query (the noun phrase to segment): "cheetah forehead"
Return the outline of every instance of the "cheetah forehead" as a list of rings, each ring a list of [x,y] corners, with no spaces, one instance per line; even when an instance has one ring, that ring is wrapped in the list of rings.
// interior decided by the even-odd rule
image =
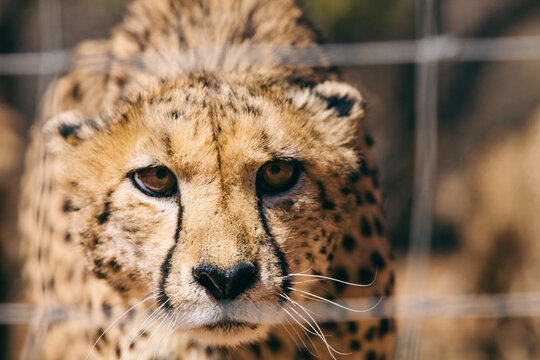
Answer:
[[[212,172],[217,165],[214,153],[220,151],[220,161],[231,167],[231,172],[238,171],[241,166],[256,166],[273,158],[293,158],[312,163],[323,171],[335,171],[337,167],[351,167],[357,158],[356,133],[357,121],[362,115],[362,98],[356,90],[347,85],[329,81],[312,88],[285,88],[280,85],[270,85],[259,79],[229,79],[209,74],[202,74],[162,85],[142,96],[127,101],[108,114],[88,119],[76,111],[63,112],[48,120],[42,128],[50,150],[60,152],[82,170],[81,176],[92,167],[94,171],[107,174],[108,169],[131,169],[155,164],[182,163],[185,168],[179,171],[189,174],[198,171]]]

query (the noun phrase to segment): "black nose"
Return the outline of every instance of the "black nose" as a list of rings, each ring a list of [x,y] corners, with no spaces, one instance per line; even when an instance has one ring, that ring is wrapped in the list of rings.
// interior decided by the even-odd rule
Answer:
[[[235,265],[235,266],[225,271],[221,270],[210,264],[204,263],[193,269],[193,275],[196,281],[201,285],[217,300],[232,300],[249,288],[256,281],[256,269],[254,265],[240,262]]]

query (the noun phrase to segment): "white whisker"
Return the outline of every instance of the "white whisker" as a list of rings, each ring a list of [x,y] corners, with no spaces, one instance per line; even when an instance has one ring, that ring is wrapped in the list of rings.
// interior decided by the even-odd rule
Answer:
[[[323,275],[307,274],[298,273],[294,274],[290,274],[287,276],[291,277],[295,276],[310,277],[315,278],[321,280],[328,280],[340,283],[351,286],[360,287],[368,287],[373,285],[376,281],[378,273],[378,267],[375,272],[374,278],[371,283],[367,284],[361,284],[353,283],[341,280],[326,276]],[[303,282],[314,281],[318,281],[316,280],[307,280]]]
[[[176,314],[174,317],[170,317],[170,320],[166,330],[167,330],[167,335],[163,336],[158,344],[155,348],[154,350],[152,359],[155,360],[157,350],[161,347],[162,342],[171,335],[174,331],[174,327],[178,318]]]
[[[162,308],[166,305],[169,300],[166,301],[166,302],[161,305],[150,314],[141,324],[138,328],[135,333],[131,338],[127,345],[125,347],[123,352],[122,353],[122,358],[123,358],[132,342],[136,340],[140,336],[139,333],[143,327],[144,326],[150,321],[154,321],[152,319],[158,316],[157,314],[162,312]]]
[[[144,346],[144,348],[140,351],[138,357],[137,355],[137,360],[139,360],[150,344],[152,339],[157,332],[159,332],[163,324],[166,320],[170,318],[166,310],[164,310],[160,316],[160,319],[163,318],[157,327],[158,328],[153,329],[152,333]]]
[[[317,328],[318,332],[320,335],[321,340],[323,341],[327,348],[331,356],[335,359],[335,358],[332,353],[333,352],[334,352],[340,355],[348,355],[351,353],[343,353],[338,351],[329,344],[326,338],[327,335],[325,335],[320,327],[308,310],[297,302],[288,297],[290,302],[294,305],[299,307],[313,322]],[[303,318],[300,314],[297,313],[297,314]],[[313,328],[311,324],[309,325]]]
[[[158,294],[153,294],[155,295],[150,296],[136,304],[131,307],[122,314],[107,327],[98,338],[95,342],[85,358],[85,360],[89,358],[91,353],[96,346],[97,344],[107,332],[109,330],[122,318],[136,307],[141,304],[149,300],[158,296]]]
[[[380,297],[376,304],[369,308],[364,310],[351,309],[351,308],[345,306],[327,299],[311,293],[302,290],[291,288],[289,288],[290,290],[299,292],[307,295],[312,298],[322,300],[320,301],[326,302],[346,310],[349,311],[359,313],[363,313],[371,311],[375,308],[381,303],[382,299],[382,297]]]

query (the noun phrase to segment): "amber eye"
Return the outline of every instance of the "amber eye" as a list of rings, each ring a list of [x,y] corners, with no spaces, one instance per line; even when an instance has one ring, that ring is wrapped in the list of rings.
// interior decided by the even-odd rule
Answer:
[[[257,184],[258,190],[264,193],[277,193],[285,191],[293,187],[298,179],[299,173],[299,165],[296,161],[280,160],[271,161],[263,165],[259,170],[257,176]]]
[[[174,195],[177,191],[177,181],[175,175],[167,168],[163,166],[158,166],[154,167],[151,167],[140,169],[132,173],[132,181],[139,190],[148,195],[158,197],[165,197]]]

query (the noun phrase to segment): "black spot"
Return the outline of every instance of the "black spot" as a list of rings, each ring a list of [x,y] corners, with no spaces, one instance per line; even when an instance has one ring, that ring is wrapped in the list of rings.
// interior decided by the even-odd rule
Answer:
[[[100,224],[104,224],[108,219],[110,215],[110,207],[111,203],[109,202],[105,202],[104,205],[104,211],[96,217],[99,223]]]
[[[327,253],[327,249],[326,246],[322,246],[320,250],[321,255],[322,254],[326,254]]]
[[[121,270],[121,266],[119,265],[115,259],[113,259],[109,261],[108,265],[111,267],[112,267],[114,272],[119,272]]]
[[[366,162],[364,161],[362,161],[360,165],[360,170],[363,175],[370,175],[371,171],[370,170],[367,166]]]
[[[364,336],[367,341],[371,341],[375,338],[374,337],[376,331],[376,328],[373,326],[371,326],[365,334]]]
[[[375,273],[371,270],[368,268],[361,268],[358,272],[358,282],[361,284],[366,285],[372,283],[375,277]]]
[[[103,279],[107,278],[107,275],[99,270],[95,269],[93,269],[94,274],[95,274],[98,279]]]
[[[352,321],[350,322],[348,322],[347,325],[348,332],[352,334],[356,333],[358,329],[356,322]]]
[[[116,84],[121,88],[125,86],[126,80],[126,78],[124,77],[117,77],[115,80]]]
[[[389,323],[388,319],[381,319],[380,322],[379,329],[378,333],[379,337],[384,337],[389,331]]]
[[[348,178],[350,183],[354,184],[354,183],[358,182],[360,178],[360,174],[358,172],[354,172],[350,174]]]
[[[107,344],[108,340],[108,339],[103,328],[98,328],[96,336],[96,339],[100,337],[101,336],[100,342],[101,341]]]
[[[378,235],[381,236],[384,234],[384,226],[383,226],[381,221],[377,218],[376,219],[375,217],[374,222],[375,229]]]
[[[121,356],[121,349],[119,344],[117,344],[116,347],[116,354],[119,359]]]
[[[365,142],[368,147],[372,147],[374,144],[374,140],[372,136],[368,134],[366,134],[364,138]]]
[[[356,246],[356,242],[354,238],[350,235],[346,234],[343,236],[342,243],[342,247],[348,252],[352,252],[352,251]]]
[[[346,269],[342,267],[337,267],[333,273],[332,275],[335,279],[343,281],[348,281],[348,275]],[[334,285],[336,289],[336,291],[341,292],[345,289],[346,285],[340,282],[334,282]]]
[[[371,254],[370,259],[372,265],[379,270],[380,270],[384,269],[386,265],[386,261],[384,259],[381,254],[375,251]]]
[[[80,85],[81,84],[77,83],[73,86],[71,93],[72,97],[77,101],[80,101],[82,97],[81,98]]]
[[[375,351],[371,350],[367,352],[366,355],[365,359],[368,360],[376,360],[377,357]]]
[[[99,268],[103,266],[103,259],[99,258],[97,258],[93,260],[95,266]]]
[[[363,204],[363,200],[360,194],[359,193],[355,193],[355,197],[356,205],[361,205]]]
[[[337,323],[333,321],[328,321],[330,322],[325,322],[321,324],[321,327],[325,329],[330,331],[333,330],[337,329]],[[329,297],[324,297],[327,298]]]
[[[172,111],[170,115],[173,119],[177,120],[179,117],[178,112],[176,111]]]
[[[372,183],[374,188],[377,189],[380,187],[379,177],[378,175],[378,171],[379,170],[375,169],[372,172]]]
[[[208,346],[205,349],[206,354],[210,356],[212,355],[214,351],[212,347]]]
[[[317,95],[328,103],[327,109],[334,109],[337,113],[339,118],[340,117],[348,116],[354,104],[354,99],[349,98],[345,95],[341,97],[337,96],[331,96],[327,97],[320,94]]]
[[[355,339],[350,341],[349,346],[350,350],[355,351],[359,350],[361,346],[361,342]]]
[[[60,135],[65,139],[69,138],[68,137],[73,135],[74,137],[78,139],[76,135],[76,131],[80,129],[80,125],[75,125],[61,124],[58,129]]]
[[[135,341],[132,341],[129,345],[129,349],[133,349],[134,348],[136,344],[135,345]]]
[[[347,195],[351,193],[353,191],[349,188],[343,188],[342,187],[341,192],[343,195]]]
[[[95,234],[92,239],[91,248],[94,249],[99,245],[99,239]]]
[[[322,208],[325,210],[333,210],[335,207],[335,203],[332,202],[328,200],[324,200],[322,203]]]
[[[299,348],[296,355],[296,359],[306,359],[310,360],[314,359],[313,355],[311,354],[307,348]]]
[[[255,354],[257,358],[260,357],[261,354],[261,350],[259,345],[257,344],[250,344],[251,351]]]
[[[103,312],[107,318],[110,318],[112,315],[112,307],[108,304],[103,302],[102,307]]]
[[[124,293],[128,291],[128,288],[127,287],[122,285],[117,284],[114,286],[116,290],[122,293]]]
[[[274,334],[270,334],[267,340],[266,339],[266,344],[271,351],[273,352],[277,352],[282,346],[281,342]]]
[[[333,253],[329,253],[331,254],[328,254],[327,259],[328,261],[332,261],[334,257]]]
[[[377,203],[376,202],[376,200],[372,192],[371,191],[367,191],[365,194],[365,197],[368,203],[373,204]]]
[[[63,205],[62,210],[65,213],[72,211],[72,207],[71,202],[70,200],[66,200]]]
[[[364,237],[370,237],[372,234],[372,229],[370,224],[366,218],[362,216],[361,221],[361,232]]]
[[[68,233],[66,233],[64,238],[66,242],[71,242],[71,235],[68,231]]]
[[[334,209],[336,205],[332,201],[328,200],[327,196],[326,191],[322,182],[317,182],[317,185],[319,189],[319,194],[320,200],[322,203],[322,208],[325,210],[332,210]]]

